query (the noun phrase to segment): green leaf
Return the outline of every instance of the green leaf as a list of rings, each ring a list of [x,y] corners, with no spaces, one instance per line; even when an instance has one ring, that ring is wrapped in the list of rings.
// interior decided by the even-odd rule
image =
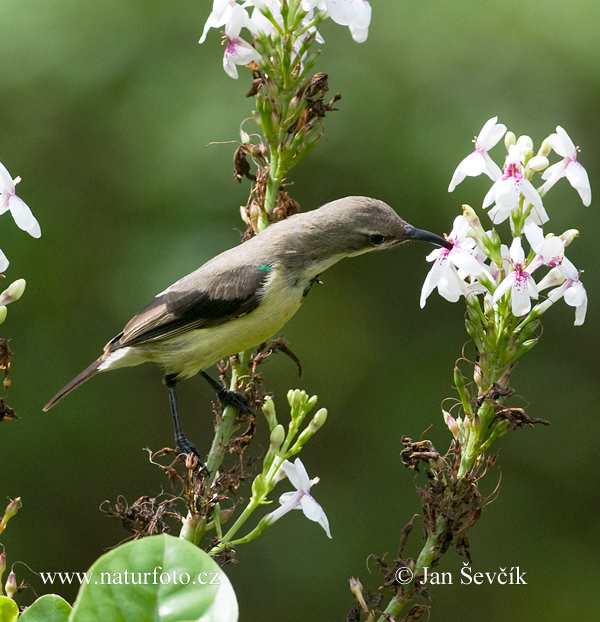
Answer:
[[[67,622],[72,609],[68,602],[59,596],[54,594],[49,594],[39,597],[21,616],[18,622]]]
[[[19,612],[18,607],[13,599],[4,596],[0,596],[0,622],[13,622],[17,619]]]
[[[82,585],[68,622],[236,622],[238,618],[238,607],[234,591],[228,579],[211,557],[189,542],[165,534],[126,543],[100,557],[88,571],[89,582]]]

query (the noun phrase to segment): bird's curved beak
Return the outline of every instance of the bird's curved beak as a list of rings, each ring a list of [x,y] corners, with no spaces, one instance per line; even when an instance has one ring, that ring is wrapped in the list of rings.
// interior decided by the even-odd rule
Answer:
[[[416,228],[411,225],[407,224],[405,228],[405,235],[407,239],[414,240],[425,241],[450,249],[452,248],[452,244],[447,240],[438,235],[435,234],[428,231]]]

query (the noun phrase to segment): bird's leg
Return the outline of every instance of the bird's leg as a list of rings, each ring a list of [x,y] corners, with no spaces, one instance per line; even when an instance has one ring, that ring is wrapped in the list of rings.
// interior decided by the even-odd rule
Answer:
[[[177,382],[176,375],[165,375],[164,379],[164,383],[168,391],[170,404],[174,427],[174,437],[176,445],[176,450],[178,453],[189,454],[196,456],[200,467],[205,466],[194,444],[189,441],[183,432],[181,428],[177,406],[176,387]]]
[[[217,397],[222,404],[230,405],[240,411],[254,415],[254,412],[251,408],[246,397],[242,393],[228,389],[211,376],[205,371],[201,371],[200,374],[206,379],[216,392]]]

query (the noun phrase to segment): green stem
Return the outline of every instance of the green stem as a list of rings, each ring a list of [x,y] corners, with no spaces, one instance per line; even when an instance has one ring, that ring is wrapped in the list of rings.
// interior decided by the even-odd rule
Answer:
[[[430,567],[438,552],[441,533],[446,529],[446,521],[441,518],[437,520],[435,532],[429,534],[413,569],[413,577],[420,575],[425,567]],[[410,600],[410,596],[407,594],[408,584],[401,587],[396,595],[390,601],[383,614],[376,622],[387,622],[391,617],[396,618]]]
[[[211,448],[206,461],[206,468],[208,471],[209,477],[207,482],[209,486],[213,483],[222,462],[227,444],[236,428],[237,410],[228,404],[223,411],[221,419],[217,427]],[[239,354],[239,362],[232,365],[232,376],[230,384],[230,390],[234,391],[239,389],[238,383],[241,376],[248,372],[248,367],[247,363],[251,352],[247,351]]]

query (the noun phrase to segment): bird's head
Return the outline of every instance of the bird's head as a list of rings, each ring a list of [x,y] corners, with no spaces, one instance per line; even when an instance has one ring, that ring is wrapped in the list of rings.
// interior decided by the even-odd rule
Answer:
[[[338,257],[353,256],[376,250],[392,247],[409,240],[421,240],[448,248],[452,247],[450,242],[435,234],[414,227],[405,222],[390,206],[381,201],[366,197],[354,196],[337,200],[327,204],[314,211],[296,217],[304,217],[307,233],[314,241],[314,253],[323,256],[328,255]]]

